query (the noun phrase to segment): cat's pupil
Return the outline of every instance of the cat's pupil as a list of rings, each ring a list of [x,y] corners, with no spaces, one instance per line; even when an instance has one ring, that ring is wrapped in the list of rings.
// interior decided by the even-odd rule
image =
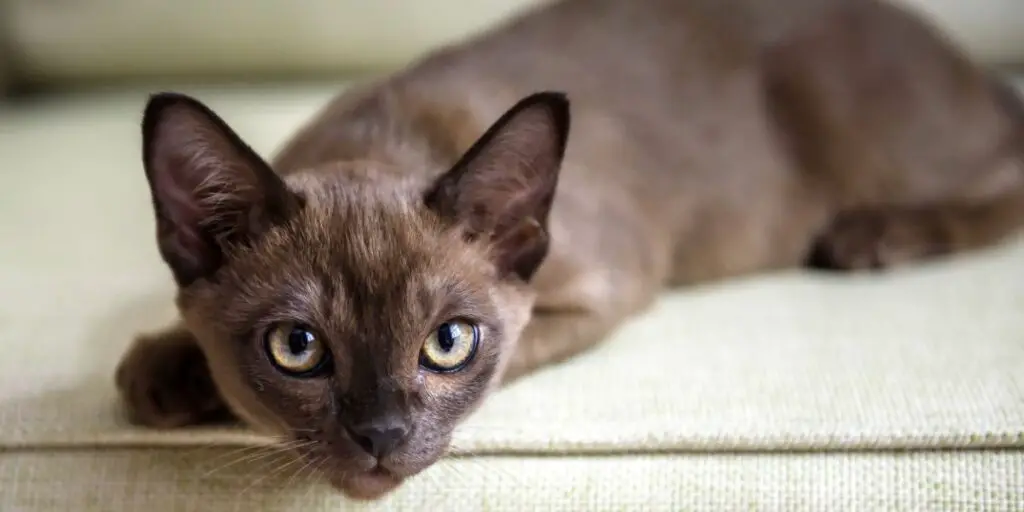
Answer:
[[[300,355],[305,352],[312,341],[312,334],[305,330],[296,328],[290,332],[288,340],[288,345],[290,352],[294,355]]]
[[[438,329],[437,338],[439,347],[445,352],[450,351],[461,333],[457,324],[445,323]]]

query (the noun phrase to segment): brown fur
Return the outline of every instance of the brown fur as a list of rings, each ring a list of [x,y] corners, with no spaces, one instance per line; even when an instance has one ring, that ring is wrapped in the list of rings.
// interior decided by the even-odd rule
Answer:
[[[153,96],[143,118],[144,158],[155,206],[161,252],[179,282],[182,325],[138,341],[119,368],[118,383],[137,422],[162,428],[196,423],[225,408],[267,433],[316,441],[302,456],[327,457],[330,480],[351,496],[374,499],[434,462],[446,449],[452,429],[497,385],[594,346],[623,320],[644,309],[664,287],[810,264],[848,270],[886,267],[993,244],[1018,228],[1024,218],[1021,102],[928,26],[900,9],[871,0],[607,0],[566,0],[535,10],[471,40],[434,52],[401,72],[337,97],[267,165],[214,114],[192,98],[168,94]],[[275,322],[299,322],[314,329],[333,357],[330,371],[307,379],[284,375],[269,364],[262,339]],[[422,342],[440,323],[455,317],[480,325],[479,353],[459,372],[435,373],[419,365]],[[370,455],[351,428],[365,423],[400,427],[403,436],[394,451]],[[571,129],[565,100],[544,90],[566,91],[571,104]]]

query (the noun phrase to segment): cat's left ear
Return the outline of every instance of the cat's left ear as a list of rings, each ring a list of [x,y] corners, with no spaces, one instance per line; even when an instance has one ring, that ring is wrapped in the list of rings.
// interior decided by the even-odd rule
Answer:
[[[503,275],[513,274],[524,280],[529,280],[548,253],[548,217],[554,198],[570,125],[569,102],[564,94],[555,92],[539,92],[522,99],[507,111],[482,135],[450,170],[438,178],[426,195],[426,204],[444,218],[462,227],[468,238],[487,240],[493,261]]]

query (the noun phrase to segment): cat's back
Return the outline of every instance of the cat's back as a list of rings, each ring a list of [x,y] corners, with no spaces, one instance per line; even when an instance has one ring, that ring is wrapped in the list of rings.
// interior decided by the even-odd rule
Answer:
[[[540,90],[566,91],[572,103],[573,125],[566,161],[593,169],[593,161],[609,161],[604,152],[614,152],[618,168],[629,167],[634,175],[668,172],[678,179],[678,168],[684,166],[696,173],[720,171],[714,147],[743,139],[752,154],[758,150],[751,137],[764,136],[763,54],[840,10],[874,5],[874,0],[561,0],[547,3],[469,39],[431,53],[391,80],[405,95],[468,110],[484,124],[496,118],[519,98]],[[606,178],[629,181],[631,177],[618,174]]]
[[[850,176],[880,191],[892,174],[866,172],[872,167],[804,165],[793,144],[814,142],[816,154],[871,155],[890,142],[904,140],[902,119],[924,119],[944,104],[957,104],[958,75],[972,71],[931,32],[883,0],[562,0],[540,6],[461,42],[433,51],[403,70],[361,91],[343,95],[292,142],[276,167],[295,168],[331,160],[412,155],[397,166],[410,173],[442,172],[495,120],[519,99],[541,90],[565,91],[572,104],[572,124],[552,217],[553,262],[578,261],[579,253],[602,254],[601,267],[649,269],[660,276],[670,264],[678,281],[689,281],[791,263],[805,251],[807,233],[817,228],[829,207],[820,183],[847,183]],[[820,138],[818,121],[827,121],[857,136]],[[928,165],[919,165],[899,176],[927,175]],[[635,249],[609,251],[612,246],[647,248],[638,262]],[[549,263],[541,274],[562,275],[564,269]],[[878,98],[879,87],[903,92]],[[880,126],[860,123],[861,118],[882,119]],[[897,157],[905,148],[883,148]],[[846,117],[828,117],[837,109]],[[932,160],[947,159],[938,150]]]
[[[618,87],[627,92],[659,80],[650,80],[656,72],[675,79],[661,80],[679,84],[679,73],[698,71],[716,75],[716,68],[727,69],[739,63],[740,57],[754,57],[762,47],[786,38],[788,34],[840,7],[875,2],[869,0],[674,0],[560,0],[545,2],[475,36],[429,53],[405,72],[404,76],[447,82],[448,78],[491,77],[509,87],[568,89],[585,98]]]
[[[350,157],[365,157],[362,147],[395,145],[389,140],[371,140],[351,126],[417,124],[425,117],[429,129],[467,132],[451,145],[463,147],[520,98],[541,90],[566,91],[572,103],[573,125],[568,152],[569,163],[602,147],[626,157],[632,152],[660,162],[677,160],[704,144],[690,132],[729,131],[728,123],[746,122],[757,92],[758,56],[764,46],[773,44],[809,21],[838,6],[874,0],[618,0],[559,0],[544,2],[482,33],[430,52],[401,71],[364,89],[344,93],[287,148],[279,160],[285,168]],[[642,172],[643,162],[621,162]]]
[[[426,90],[471,101],[480,95],[495,104],[489,108],[499,113],[509,102],[537,90],[562,90],[572,97],[575,113],[597,108],[626,116],[642,115],[645,111],[671,113],[671,107],[721,88],[722,82],[745,70],[753,71],[760,51],[834,8],[874,0],[660,0],[564,0],[547,2],[467,40],[433,51],[394,79],[413,90]]]
[[[553,216],[556,232],[576,219],[601,217],[629,223],[614,231],[670,241],[677,231],[689,229],[673,219],[696,219],[711,213],[699,211],[707,204],[757,213],[759,206],[752,203],[751,190],[761,191],[753,200],[781,198],[770,189],[784,187],[786,169],[773,163],[776,150],[765,121],[759,60],[762,51],[834,9],[875,0],[558,0],[537,6],[475,36],[431,52],[399,72],[365,88],[343,94],[284,148],[274,166],[282,170],[308,167],[324,161],[386,157],[410,172],[441,172],[496,119],[520,98],[541,90],[565,91],[572,103],[572,125]],[[573,236],[556,236],[557,246],[603,244],[576,224]],[[425,154],[434,165],[422,165]]]
[[[718,159],[741,148],[726,147],[741,141],[749,154],[757,154],[758,144],[771,145],[764,135],[759,58],[765,49],[833,10],[874,0],[608,0],[561,0],[548,3],[466,40],[431,53],[392,79],[389,85],[407,98],[464,109],[481,122],[478,131],[522,96],[541,90],[565,91],[572,102],[573,122],[564,175],[566,180],[590,180],[598,172],[602,181],[644,189],[637,192],[662,190],[670,202],[680,186],[687,186],[692,176],[679,176],[684,166],[689,174],[722,171]],[[650,180],[665,182],[663,186],[650,187]]]
[[[677,262],[675,241],[686,238],[708,246],[708,261],[685,260],[694,275],[730,274],[762,263],[765,237],[784,240],[789,221],[784,204],[792,202],[792,182],[799,179],[785,160],[766,114],[761,61],[765,49],[778,44],[836,9],[868,3],[874,0],[561,0],[465,41],[432,53],[393,79],[392,85],[404,95],[467,110],[484,127],[518,99],[539,90],[566,91],[572,105],[572,125],[552,219],[553,245],[551,262],[542,269],[539,282],[561,287],[558,275],[571,274],[561,262],[580,269],[579,251],[601,253],[601,266],[659,275]],[[715,248],[728,246],[738,250],[728,255]],[[609,249],[613,246],[645,249],[639,256],[635,249]],[[748,248],[727,240],[749,240]]]

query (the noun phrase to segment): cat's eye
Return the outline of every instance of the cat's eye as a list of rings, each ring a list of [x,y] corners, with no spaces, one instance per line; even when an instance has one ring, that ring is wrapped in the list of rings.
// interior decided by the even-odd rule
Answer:
[[[477,326],[469,322],[461,320],[450,320],[440,325],[427,337],[422,348],[420,356],[420,365],[431,371],[442,373],[458,371],[467,365],[472,359],[476,352],[479,341],[479,330]]]
[[[329,353],[321,340],[314,331],[302,325],[291,323],[283,323],[275,326],[268,332],[265,340],[267,353],[272,363],[283,372],[292,376],[306,377],[316,375],[318,371],[324,368],[329,357]]]

